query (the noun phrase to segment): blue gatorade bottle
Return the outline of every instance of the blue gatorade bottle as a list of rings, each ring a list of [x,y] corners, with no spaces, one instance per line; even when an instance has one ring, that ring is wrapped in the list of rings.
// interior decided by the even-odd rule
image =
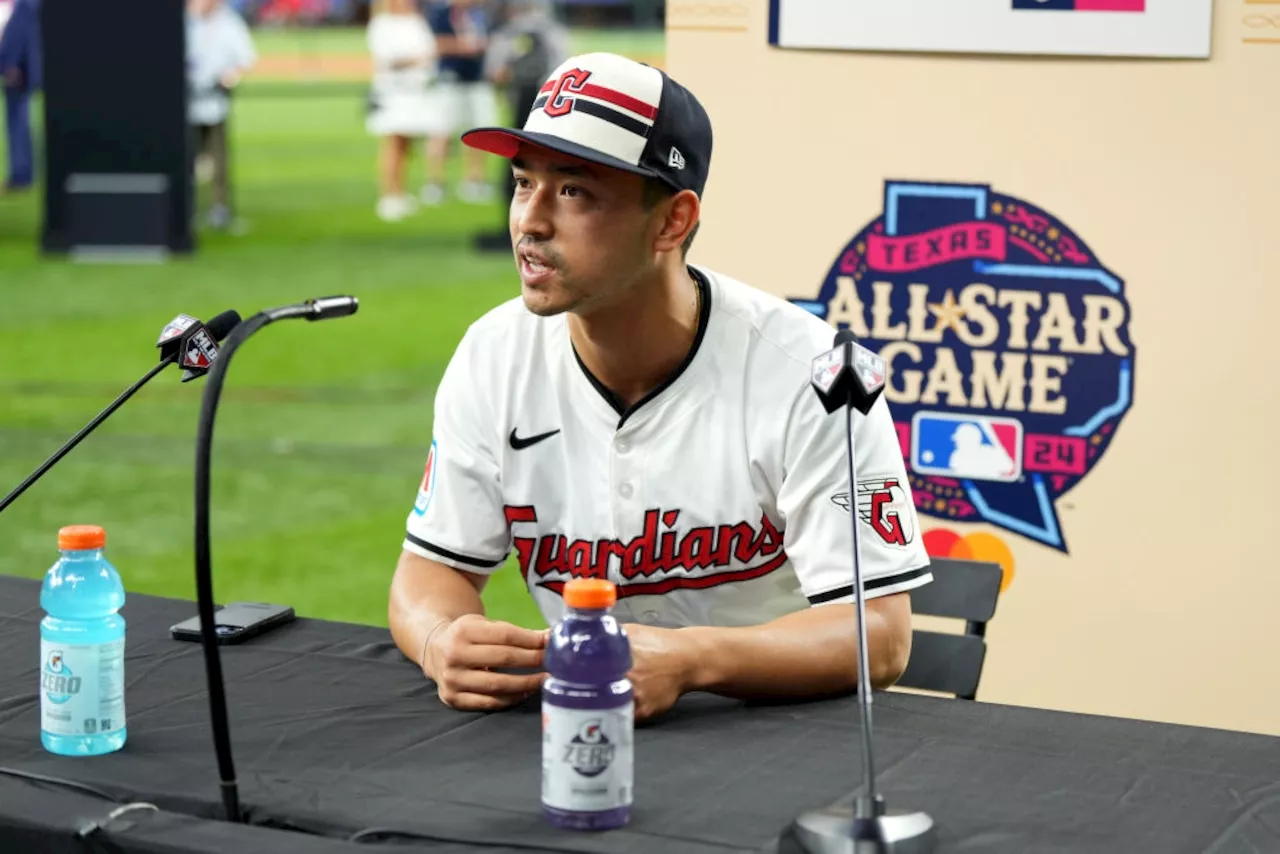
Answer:
[[[567,607],[562,619],[553,627],[544,652],[544,666],[548,676],[542,688],[543,767],[541,798],[544,816],[554,826],[577,830],[604,830],[624,826],[629,820],[633,794],[633,736],[634,702],[632,683],[626,678],[632,664],[629,642],[610,610],[616,601],[616,587],[603,579],[576,579],[567,583],[562,593]]]
[[[61,556],[45,576],[39,600],[46,616],[41,623],[40,695],[41,703],[41,739],[46,750],[59,755],[82,756],[105,754],[119,749],[125,744],[124,667],[125,621],[118,613],[126,598],[120,575],[104,556],[105,531],[99,526],[78,525],[61,528],[57,537]]]

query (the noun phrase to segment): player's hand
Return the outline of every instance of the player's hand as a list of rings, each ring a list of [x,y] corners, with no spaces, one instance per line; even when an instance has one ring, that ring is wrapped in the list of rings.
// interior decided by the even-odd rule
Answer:
[[[656,716],[670,709],[679,697],[689,690],[692,670],[692,653],[679,631],[632,623],[622,625],[630,642],[633,665],[627,677],[632,681],[635,700],[635,720],[642,721]]]
[[[16,89],[22,87],[24,78],[22,70],[19,66],[14,66],[4,70],[2,76],[4,84],[6,88]]]
[[[448,706],[465,711],[493,711],[516,704],[540,689],[545,676],[541,670],[547,632],[531,630],[472,614],[462,616],[431,633],[424,659],[424,671],[435,675],[439,697]],[[536,668],[539,672],[523,674],[495,672],[504,668]]]

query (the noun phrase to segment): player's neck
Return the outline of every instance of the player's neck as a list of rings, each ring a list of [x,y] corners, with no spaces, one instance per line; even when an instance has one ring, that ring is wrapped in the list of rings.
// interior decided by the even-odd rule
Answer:
[[[682,263],[679,269],[652,281],[639,283],[623,298],[586,316],[571,314],[568,322],[571,339],[579,358],[595,378],[630,408],[674,373],[688,355],[697,335],[699,310],[698,286]]]

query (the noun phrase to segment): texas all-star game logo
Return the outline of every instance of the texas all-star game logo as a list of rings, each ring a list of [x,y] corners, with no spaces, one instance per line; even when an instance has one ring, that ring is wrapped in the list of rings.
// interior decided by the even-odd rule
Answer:
[[[918,512],[961,522],[985,522],[1067,553],[1067,543],[1054,505],[1101,461],[1133,400],[1135,349],[1127,332],[1130,312],[1122,280],[1102,263],[1080,236],[1043,209],[984,185],[923,183],[886,181],[883,214],[859,231],[840,253],[815,299],[791,299],[838,328],[849,327],[862,343],[886,359],[889,375],[885,391],[908,467]]]

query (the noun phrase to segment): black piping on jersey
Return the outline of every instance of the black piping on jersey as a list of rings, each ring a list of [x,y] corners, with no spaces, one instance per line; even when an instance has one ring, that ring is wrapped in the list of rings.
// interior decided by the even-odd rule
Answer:
[[[926,566],[902,573],[870,580],[864,583],[864,593],[881,588],[891,586],[920,578],[930,571],[930,567]],[[851,584],[846,586],[808,597],[809,602],[814,605],[820,604],[855,594],[853,584]]]
[[[580,368],[593,387],[620,416],[616,429],[620,429],[631,415],[644,405],[658,396],[675,382],[691,364],[699,350],[708,326],[711,310],[711,289],[709,284],[701,273],[690,266],[688,269],[693,278],[701,296],[701,307],[698,320],[698,327],[693,344],[685,358],[677,368],[661,383],[647,394],[632,407],[627,408],[621,399],[594,376],[581,359],[575,346],[572,350]]]
[[[455,561],[482,568],[491,568],[497,566],[502,560],[491,561],[476,558],[456,553],[433,544],[407,531],[406,536],[408,540],[419,547]]]

